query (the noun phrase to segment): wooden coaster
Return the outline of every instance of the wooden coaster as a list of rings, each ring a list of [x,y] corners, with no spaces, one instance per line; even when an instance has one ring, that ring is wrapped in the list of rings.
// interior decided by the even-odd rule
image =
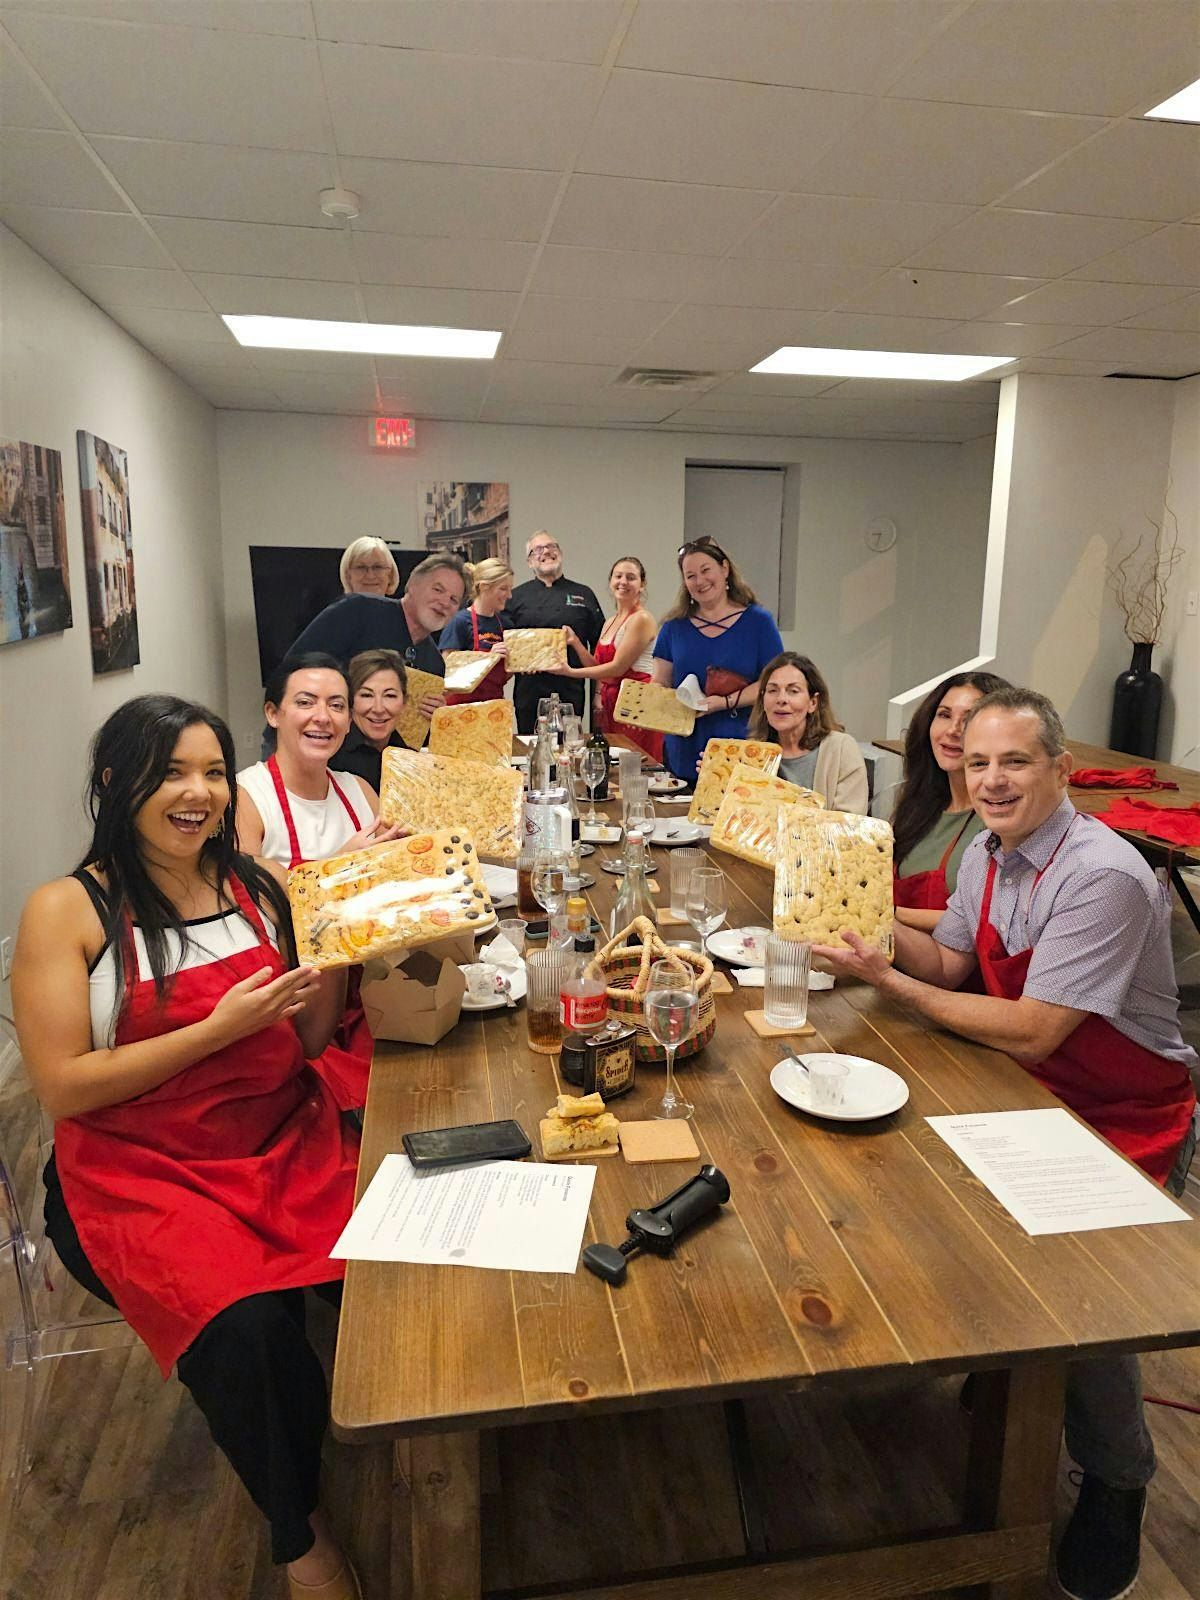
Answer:
[[[728,977],[724,972],[714,969],[711,980],[711,991],[715,994],[733,994],[733,985]]]
[[[659,909],[658,918],[659,925],[687,925],[688,921],[685,915],[680,915],[675,913],[668,907]]]
[[[632,1164],[660,1161],[698,1160],[700,1152],[688,1121],[664,1119],[621,1123],[621,1150],[627,1162]]]
[[[745,1019],[755,1033],[764,1038],[777,1038],[798,1035],[810,1035],[816,1032],[814,1026],[809,1023],[796,1027],[786,1028],[776,1027],[766,1022],[765,1013],[761,1010],[748,1010],[744,1013]]]
[[[610,1145],[601,1148],[568,1152],[550,1155],[543,1153],[541,1157],[542,1162],[554,1163],[568,1161],[588,1161],[599,1158],[616,1156],[619,1152],[619,1147],[615,1145]],[[622,1124],[622,1133],[626,1125]]]

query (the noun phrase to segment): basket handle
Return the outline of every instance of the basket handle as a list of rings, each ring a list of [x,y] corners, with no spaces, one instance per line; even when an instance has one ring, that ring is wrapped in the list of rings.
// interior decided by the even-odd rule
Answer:
[[[631,934],[637,934],[643,947],[647,946],[649,939],[658,937],[654,924],[645,916],[639,916],[625,928],[616,934],[596,953],[595,960],[601,961],[626,944]]]

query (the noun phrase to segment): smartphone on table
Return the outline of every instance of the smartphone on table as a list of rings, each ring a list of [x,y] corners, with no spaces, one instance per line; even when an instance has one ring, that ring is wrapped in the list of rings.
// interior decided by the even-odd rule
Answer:
[[[523,1158],[531,1152],[531,1142],[518,1123],[511,1119],[470,1125],[407,1133],[402,1136],[402,1143],[415,1169],[422,1170],[464,1162]]]

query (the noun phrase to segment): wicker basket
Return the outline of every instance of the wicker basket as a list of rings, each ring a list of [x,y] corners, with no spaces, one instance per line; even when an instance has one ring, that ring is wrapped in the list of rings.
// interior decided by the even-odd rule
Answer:
[[[636,1056],[639,1061],[666,1061],[666,1050],[651,1037],[644,1020],[644,1001],[653,962],[669,958],[688,968],[694,977],[699,996],[698,1024],[689,1038],[677,1047],[676,1061],[698,1053],[711,1040],[716,1028],[716,1009],[711,983],[713,968],[710,959],[686,949],[669,947],[650,920],[641,916],[597,951],[593,964],[605,978],[610,1011],[637,1027]],[[639,944],[626,943],[632,934],[641,939]]]

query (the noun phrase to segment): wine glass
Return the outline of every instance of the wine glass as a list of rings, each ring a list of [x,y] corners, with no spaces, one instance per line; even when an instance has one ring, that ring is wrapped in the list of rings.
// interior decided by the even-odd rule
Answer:
[[[693,872],[688,883],[686,898],[686,913],[688,921],[702,934],[702,950],[707,950],[707,938],[725,922],[727,911],[727,892],[724,874],[721,869],[713,867],[700,867]]]
[[[596,827],[601,821],[596,810],[596,793],[607,775],[608,769],[607,757],[603,749],[589,746],[584,749],[581,759],[581,772],[589,793],[590,803],[590,810],[586,820],[587,826]]]
[[[560,851],[541,851],[535,858],[531,878],[531,887],[535,898],[551,920],[565,910],[567,894],[567,859]]]
[[[695,976],[689,967],[675,960],[663,960],[652,964],[644,1005],[645,1022],[652,1038],[665,1049],[667,1070],[666,1089],[655,1115],[659,1119],[687,1120],[693,1115],[695,1106],[678,1096],[674,1070],[676,1050],[694,1031],[698,1017],[699,999]]]

